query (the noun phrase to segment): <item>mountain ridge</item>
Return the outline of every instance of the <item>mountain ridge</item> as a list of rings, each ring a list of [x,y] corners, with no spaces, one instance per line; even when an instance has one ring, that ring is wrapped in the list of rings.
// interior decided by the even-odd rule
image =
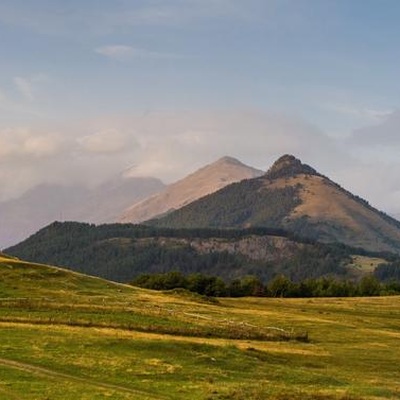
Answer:
[[[254,274],[266,281],[278,274],[284,273],[295,279],[302,279],[327,275],[348,276],[348,269],[344,266],[350,263],[350,254],[357,254],[357,249],[352,249],[342,246],[321,244],[297,239],[287,232],[278,229],[256,228],[235,230],[215,229],[165,229],[141,225],[123,224],[106,224],[98,226],[73,222],[56,222],[44,228],[23,242],[6,250],[7,253],[27,260],[66,267],[81,272],[121,282],[128,282],[142,273],[157,273],[169,271],[179,271],[185,273],[199,273],[219,276],[229,280],[239,277]]]
[[[281,228],[291,231],[298,235],[324,242],[340,242],[350,246],[365,248],[372,251],[383,251],[400,252],[400,222],[374,208],[366,201],[353,194],[292,155],[284,155],[276,161],[264,175],[245,181],[230,185],[222,189],[157,220],[150,220],[145,224],[174,228],[178,227],[195,228],[217,227],[222,228],[240,228],[252,226],[259,226]]]

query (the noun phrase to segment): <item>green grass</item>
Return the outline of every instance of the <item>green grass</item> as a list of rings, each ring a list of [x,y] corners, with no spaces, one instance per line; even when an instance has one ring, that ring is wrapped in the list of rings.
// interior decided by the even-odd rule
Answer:
[[[393,399],[400,398],[400,350],[398,344],[400,337],[400,297],[337,299],[220,299],[215,303],[184,292],[162,293],[139,289],[44,266],[25,263],[0,257],[0,399],[52,399],[157,399],[252,400],[265,399],[332,400]],[[306,331],[310,341],[299,340]]]
[[[386,259],[381,258],[365,256],[357,255],[353,255],[351,258],[351,263],[346,266],[350,273],[350,276],[353,276],[357,278],[373,273],[376,268],[381,264],[387,263]]]

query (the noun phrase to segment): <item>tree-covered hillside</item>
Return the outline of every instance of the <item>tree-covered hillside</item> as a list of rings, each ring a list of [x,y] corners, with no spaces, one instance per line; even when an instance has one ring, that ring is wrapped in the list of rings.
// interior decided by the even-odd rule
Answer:
[[[265,177],[260,177],[230,185],[213,194],[204,197],[162,218],[149,221],[150,225],[161,227],[207,228],[211,227],[218,228],[240,228],[254,226],[283,227],[282,220],[289,215],[300,202],[298,194],[299,186],[269,189],[265,189]]]
[[[265,282],[280,274],[284,274],[291,279],[298,280],[329,275],[346,277],[347,270],[344,266],[350,262],[349,257],[355,250],[342,245],[329,245],[295,240],[282,230],[264,228],[241,230],[201,229],[185,229],[175,230],[127,224],[115,224],[98,226],[79,223],[60,223],[56,222],[45,228],[17,246],[7,249],[7,253],[31,261],[67,267],[77,271],[117,281],[127,282],[144,273],[161,273],[171,271],[179,271],[185,274],[198,273],[220,276],[227,281],[247,275],[255,275]]]

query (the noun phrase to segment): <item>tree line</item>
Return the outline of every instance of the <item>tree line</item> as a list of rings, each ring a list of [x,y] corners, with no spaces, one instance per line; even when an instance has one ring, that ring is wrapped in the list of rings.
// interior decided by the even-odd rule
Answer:
[[[264,297],[298,298],[319,297],[348,297],[394,295],[400,294],[400,281],[393,280],[386,282],[380,282],[373,274],[366,275],[357,282],[348,280],[343,280],[332,277],[323,277],[308,279],[296,282],[282,274],[276,276],[265,284],[258,277],[249,275],[226,282],[220,277],[198,273],[185,275],[177,270],[164,273],[154,274],[142,274],[129,283],[132,285],[155,290],[163,290],[184,289],[202,295],[213,297],[243,297],[247,296]]]

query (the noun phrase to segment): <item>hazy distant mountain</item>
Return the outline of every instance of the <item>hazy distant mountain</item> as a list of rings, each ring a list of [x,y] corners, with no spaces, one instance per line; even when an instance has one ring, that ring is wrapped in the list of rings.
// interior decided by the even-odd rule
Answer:
[[[105,183],[88,192],[85,200],[82,204],[71,209],[69,213],[69,220],[97,223],[104,223],[116,221],[123,210],[132,204],[162,190],[165,186],[159,179],[147,177],[129,177],[119,176]]]
[[[217,161],[202,168],[175,183],[168,186],[162,191],[132,206],[123,212],[119,219],[120,222],[125,222],[138,223],[156,217],[161,216],[178,209],[198,199],[216,191],[232,183],[256,177],[262,175],[262,171],[252,168],[231,157],[223,157]]]
[[[18,198],[7,201],[0,204],[0,247],[4,248],[25,238],[40,228],[52,221],[57,220],[62,220],[68,216],[62,213],[68,208],[72,208],[79,205],[83,198],[86,196],[87,190],[82,187],[77,186],[73,188],[69,188],[59,185],[42,184],[31,189]]]
[[[302,163],[293,156],[284,155],[263,176],[230,185],[158,220],[148,222],[163,227],[216,227],[233,228],[258,226],[283,228],[300,235],[326,242],[341,242],[351,246],[360,247],[373,251],[389,251],[400,252],[400,222],[373,208],[365,201],[345,190],[309,166]]]
[[[160,180],[153,178],[130,178],[119,176],[93,189],[87,189],[81,186],[39,185],[28,191],[18,198],[0,203],[0,248],[4,248],[21,241],[41,228],[56,220],[75,220],[85,222],[99,223],[112,221],[128,206],[134,202],[144,198],[162,189],[164,185]]]

